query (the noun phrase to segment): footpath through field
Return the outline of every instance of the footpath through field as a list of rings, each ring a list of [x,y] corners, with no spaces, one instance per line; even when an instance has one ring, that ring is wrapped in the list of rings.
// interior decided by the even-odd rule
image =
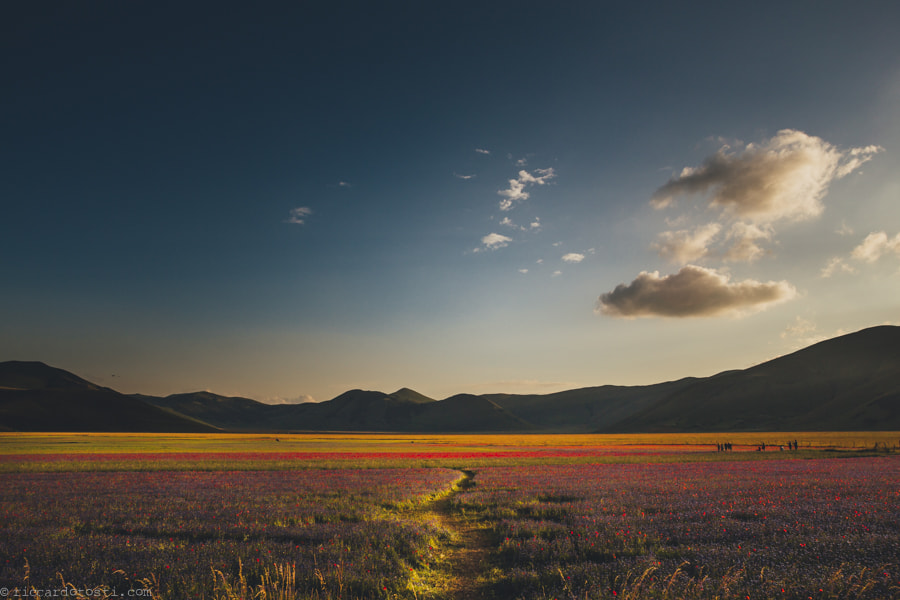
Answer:
[[[479,600],[486,598],[485,589],[487,571],[490,567],[488,559],[491,546],[489,531],[471,517],[453,509],[453,499],[474,486],[475,472],[461,469],[462,477],[451,492],[428,505],[427,510],[440,525],[452,534],[440,574],[442,581],[436,583],[438,597],[443,597],[459,600]]]

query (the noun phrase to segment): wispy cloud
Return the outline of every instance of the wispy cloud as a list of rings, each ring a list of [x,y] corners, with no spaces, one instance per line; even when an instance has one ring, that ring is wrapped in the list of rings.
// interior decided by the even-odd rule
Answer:
[[[813,321],[797,316],[793,322],[787,326],[781,334],[781,338],[801,336],[806,336],[816,331],[817,327]]]
[[[499,224],[508,227],[525,232],[529,231],[534,232],[538,231],[542,228],[539,216],[527,226],[519,225],[513,222],[507,215],[500,220]]]
[[[760,310],[774,304],[786,301],[796,296],[796,289],[785,281],[764,283],[750,279],[738,282],[731,282],[729,276],[714,270],[688,264],[676,273],[661,277],[658,272],[643,272],[629,284],[620,284],[613,291],[599,296],[596,311],[609,316],[626,318],[647,317],[704,317],[726,315],[737,316]]]
[[[291,209],[289,217],[285,222],[289,223],[302,225],[305,224],[307,217],[311,215],[314,212],[308,207],[296,207],[298,208]]]
[[[473,175],[465,175],[459,174],[454,172],[454,176],[457,178],[464,180],[468,180],[472,179],[476,177],[473,173]]]
[[[834,336],[828,336],[818,332],[818,327],[813,321],[797,316],[794,321],[785,328],[780,335],[781,338],[789,341],[793,349],[803,348]],[[841,335],[846,332],[840,331],[833,335]]]
[[[562,261],[570,263],[579,263],[585,259],[585,255],[580,253],[568,253],[561,257]]]
[[[474,394],[497,393],[508,393],[511,391],[515,391],[519,393],[548,393],[554,391],[567,390],[584,386],[580,383],[571,381],[514,380],[483,382],[461,385],[463,390]]]
[[[509,188],[496,192],[503,197],[499,204],[500,210],[505,211],[511,210],[517,202],[520,202],[529,198],[530,194],[526,191],[526,187],[532,185],[545,185],[548,181],[556,176],[553,168],[534,170],[534,175],[525,170],[520,170],[516,179],[509,179]]]
[[[840,228],[836,230],[837,235],[846,236],[852,235],[855,233],[852,227],[847,224],[845,220],[842,220]]]
[[[757,242],[761,240],[771,241],[775,230],[769,225],[760,225],[742,222],[735,222],[728,233],[727,239],[733,242],[731,246],[725,253],[724,261],[753,263],[768,252]]]
[[[879,146],[870,146],[843,151],[817,137],[798,131],[785,129],[761,145],[747,144],[740,152],[734,152],[727,144],[697,167],[686,167],[653,194],[651,201],[656,208],[664,208],[674,203],[676,197],[709,193],[708,207],[722,209],[736,217],[759,223],[771,223],[781,220],[803,220],[818,216],[823,210],[821,200],[833,180],[845,177],[882,150]]]
[[[845,156],[842,163],[838,168],[836,176],[840,179],[856,170],[863,164],[871,159],[873,155],[884,150],[881,146],[870,145],[865,147],[851,149]]]
[[[352,187],[352,184],[348,182],[344,181],[339,181],[337,185],[339,187],[348,187],[346,188]]]
[[[829,278],[838,273],[844,273],[851,274],[855,273],[855,269],[850,265],[845,262],[841,257],[832,257],[829,261],[821,270],[820,275],[823,278]]]
[[[283,397],[279,396],[269,397],[262,400],[261,401],[267,404],[280,405],[310,403],[314,403],[318,401],[313,396],[307,395],[302,395],[297,397]]]
[[[863,262],[874,263],[886,254],[894,253],[900,255],[900,232],[890,239],[885,231],[871,233],[852,251],[851,256],[855,259]]]
[[[491,233],[481,238],[482,246],[475,248],[473,252],[479,252],[485,250],[494,250],[508,246],[511,241],[512,243],[512,238],[496,233]]]
[[[658,252],[659,256],[675,263],[683,264],[700,259],[707,255],[710,242],[717,236],[722,227],[717,223],[711,223],[696,228],[692,231],[687,230],[669,231],[659,234],[659,240],[654,246]]]
[[[490,155],[491,151],[486,149],[480,148],[476,148],[474,152],[485,155]]]
[[[522,274],[527,274],[529,271],[529,269],[525,268],[522,268],[518,269],[518,272]]]

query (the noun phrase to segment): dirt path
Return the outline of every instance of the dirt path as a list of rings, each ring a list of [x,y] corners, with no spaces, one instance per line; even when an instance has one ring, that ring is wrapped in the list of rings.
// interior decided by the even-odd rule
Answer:
[[[445,567],[445,585],[442,596],[458,600],[481,600],[487,598],[484,588],[484,577],[491,568],[488,559],[492,547],[488,530],[480,526],[476,521],[451,510],[451,500],[474,485],[475,472],[462,471],[464,477],[458,485],[459,489],[436,501],[429,508],[434,517],[443,527],[451,532],[452,537],[446,548],[447,554],[444,561]]]

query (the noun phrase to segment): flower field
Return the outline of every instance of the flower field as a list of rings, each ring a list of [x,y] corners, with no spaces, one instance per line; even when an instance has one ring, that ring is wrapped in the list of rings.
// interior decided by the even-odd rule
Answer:
[[[208,600],[405,598],[621,599],[812,598],[900,599],[900,457],[887,444],[899,434],[800,435],[800,451],[781,451],[778,439],[769,438],[766,451],[755,451],[760,434],[745,434],[731,452],[718,452],[714,436],[541,436],[288,436],[281,437],[0,434],[0,595],[86,598],[141,597]]]
[[[411,569],[427,569],[437,539],[447,535],[433,522],[397,518],[405,505],[448,489],[460,474],[446,469],[419,469],[415,468],[244,472],[191,472],[43,473],[6,475],[0,493],[0,521],[5,529],[0,544],[0,586],[10,589],[22,586],[26,572],[28,585],[47,590],[61,589],[59,573],[79,589],[98,586],[123,591],[151,586],[155,598],[207,598],[236,584],[242,574],[248,581],[261,581],[265,571],[288,565],[296,575],[295,587],[301,594],[328,597],[382,597],[405,589]]]
[[[476,491],[455,497],[456,510],[470,512],[489,524],[496,541],[497,569],[492,588],[499,598],[899,598],[900,590],[900,459],[888,457],[851,460],[790,460],[757,462],[529,467],[486,468],[478,472]]]

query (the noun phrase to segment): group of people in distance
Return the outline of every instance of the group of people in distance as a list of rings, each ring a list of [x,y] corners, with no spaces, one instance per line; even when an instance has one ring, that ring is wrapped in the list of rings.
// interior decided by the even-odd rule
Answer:
[[[732,443],[728,442],[717,443],[717,452],[733,451]],[[799,449],[797,439],[792,441],[787,442],[788,450],[794,451]],[[766,443],[760,443],[756,449],[758,451],[766,451]],[[786,448],[782,445],[778,447],[782,452]]]
[[[788,442],[788,450],[794,451],[798,449],[798,444],[797,440],[793,440]],[[757,447],[757,451],[766,451],[766,443],[762,443]],[[783,445],[779,446],[779,451],[784,451],[784,446]]]

